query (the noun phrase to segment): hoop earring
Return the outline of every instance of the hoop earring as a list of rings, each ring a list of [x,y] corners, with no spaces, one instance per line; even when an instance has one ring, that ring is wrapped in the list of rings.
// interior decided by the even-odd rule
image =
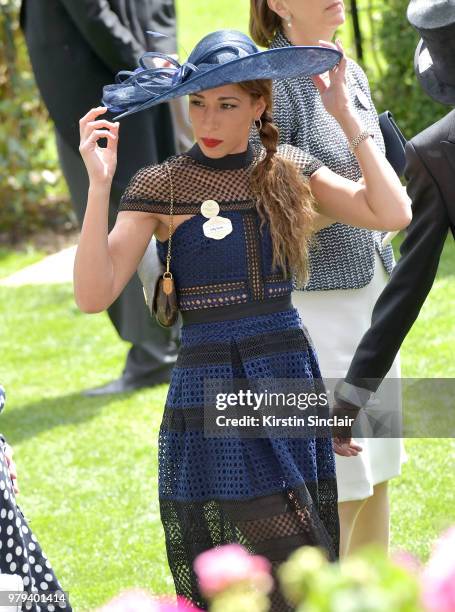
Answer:
[[[263,126],[263,124],[261,118],[258,118],[260,119],[254,121],[255,125],[259,133],[262,130]],[[259,121],[259,126],[257,125],[258,123]]]

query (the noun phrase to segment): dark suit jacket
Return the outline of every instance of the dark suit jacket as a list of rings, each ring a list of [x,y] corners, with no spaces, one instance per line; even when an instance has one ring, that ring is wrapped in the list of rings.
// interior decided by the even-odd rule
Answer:
[[[415,137],[407,144],[406,151],[407,162],[405,172],[408,183],[407,190],[413,204],[413,219],[407,230],[407,235],[400,249],[401,257],[393,271],[390,279],[374,307],[371,326],[362,339],[356,351],[345,381],[353,385],[376,391],[391,366],[402,343],[416,319],[434,282],[441,254],[449,228],[455,237],[455,109],[445,117]]]
[[[51,32],[58,29],[59,5],[66,10],[70,18],[99,57],[114,73],[126,67],[132,67],[142,51],[152,49],[166,53],[174,52],[176,48],[175,9],[173,0],[151,0],[147,1],[127,0],[60,0],[56,3],[48,0],[45,5],[41,4],[42,0],[23,0],[20,12],[20,23],[23,30],[28,10],[36,10],[28,7],[32,4],[39,6],[39,11],[33,14],[35,34],[31,34],[38,40],[44,31]],[[146,30],[154,30],[166,35],[168,38],[151,38],[146,35]],[[51,10],[55,16],[49,23],[45,23],[46,17],[51,15]]]
[[[85,213],[88,185],[87,173],[79,153],[79,119],[92,108],[100,105],[103,86],[114,82],[117,71],[134,69],[141,54],[149,49],[169,53],[176,52],[176,32],[174,0],[23,0],[21,7],[21,23],[25,36],[36,82],[59,137],[59,153],[63,169],[70,188],[73,204],[80,223]],[[130,179],[140,167],[162,161],[175,153],[173,128],[169,105],[162,104],[121,120],[117,167],[112,186],[109,210],[109,228],[115,223],[120,198]],[[145,305],[139,280],[134,275],[120,296],[107,311],[121,338],[137,344],[154,341],[157,353],[157,338],[170,334],[157,326],[151,318]],[[170,36],[170,38],[151,38],[145,34],[146,30],[153,30]],[[165,344],[159,350],[164,354]]]
[[[51,117],[59,133],[73,149],[77,150],[79,143],[78,121],[90,108],[100,105],[103,86],[114,82],[117,71],[134,69],[141,54],[148,50],[176,52],[176,34],[174,0],[23,0],[21,7],[21,25],[24,31],[36,82]],[[130,121],[124,120],[125,132],[139,128],[155,113],[142,113]],[[145,30],[157,30],[171,38],[152,38],[145,34]],[[136,149],[147,147],[145,143],[138,142]],[[145,163],[140,158],[134,171]],[[127,155],[141,158],[130,150]],[[164,121],[164,129],[169,127],[170,121]],[[147,129],[146,125],[142,126],[142,135]],[[133,159],[131,165],[137,160]]]

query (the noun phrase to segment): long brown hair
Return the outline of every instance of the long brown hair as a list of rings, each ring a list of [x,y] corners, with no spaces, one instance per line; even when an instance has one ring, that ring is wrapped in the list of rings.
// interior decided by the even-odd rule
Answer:
[[[269,222],[273,248],[273,265],[281,269],[284,274],[290,268],[295,276],[297,284],[300,288],[308,279],[308,257],[315,216],[315,203],[309,186],[304,180],[294,163],[276,154],[279,136],[278,129],[273,122],[271,113],[272,105],[272,80],[254,80],[239,83],[240,87],[255,99],[263,97],[267,107],[261,117],[262,125],[259,133],[261,141],[265,149],[265,154],[253,169],[251,177],[251,188],[257,200],[257,207],[261,222],[261,230],[267,220]]]
[[[281,17],[269,8],[267,0],[250,0],[250,18],[249,25],[250,35],[256,44],[265,47],[269,47],[270,42],[281,25]]]

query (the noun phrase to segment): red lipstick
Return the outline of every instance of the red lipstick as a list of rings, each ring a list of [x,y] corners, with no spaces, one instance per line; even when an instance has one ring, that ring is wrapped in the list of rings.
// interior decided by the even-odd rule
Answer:
[[[201,139],[205,146],[209,148],[213,148],[221,144],[224,141],[220,140],[207,138],[203,138]]]
[[[342,9],[344,9],[344,5],[343,2],[339,1],[337,1],[328,6],[325,10]]]

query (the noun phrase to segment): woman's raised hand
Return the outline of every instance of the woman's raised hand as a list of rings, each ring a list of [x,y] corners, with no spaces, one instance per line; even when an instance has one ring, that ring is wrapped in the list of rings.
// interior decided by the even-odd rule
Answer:
[[[346,78],[347,60],[341,43],[338,39],[335,44],[320,40],[319,45],[327,48],[331,48],[339,51],[344,54],[338,65],[327,73],[323,75],[317,75],[312,77],[313,81],[319,92],[323,103],[326,109],[337,121],[347,113],[352,112],[352,110]]]
[[[85,116],[81,118],[79,123],[80,129],[80,143],[79,150],[88,172],[90,182],[92,185],[96,183],[110,184],[115,173],[117,162],[117,154],[119,123],[115,123],[102,119],[97,118],[108,110],[104,107],[99,107],[90,110]],[[107,145],[104,149],[98,145],[98,141],[103,138],[107,138]]]

